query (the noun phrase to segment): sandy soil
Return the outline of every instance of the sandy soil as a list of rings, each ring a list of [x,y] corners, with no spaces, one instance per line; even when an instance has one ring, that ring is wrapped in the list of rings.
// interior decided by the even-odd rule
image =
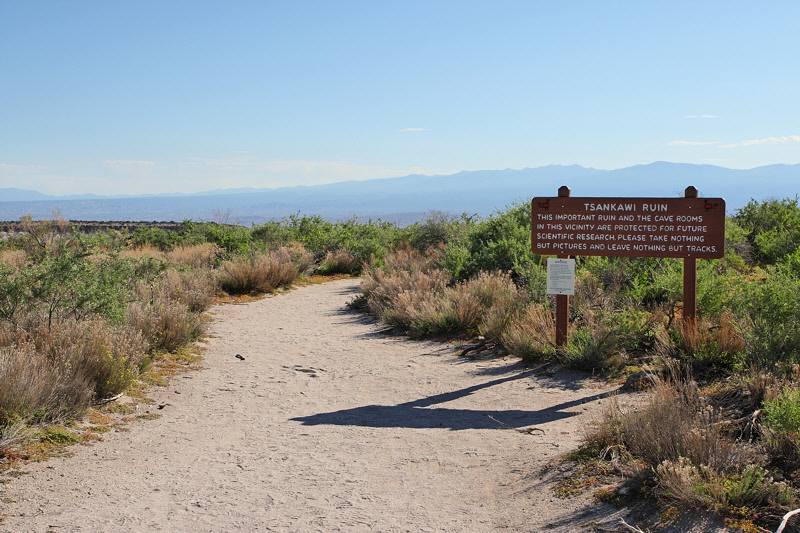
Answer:
[[[133,425],[130,431],[107,433],[102,443],[75,447],[74,456],[25,466],[29,474],[2,486],[2,532],[89,531],[578,531],[595,522],[617,526],[620,511],[581,498],[560,500],[550,490],[559,467],[544,469],[548,462],[577,446],[583,429],[611,389],[580,375],[562,372],[550,377],[522,367],[516,359],[471,360],[459,356],[453,345],[387,336],[372,320],[344,306],[356,294],[358,281],[345,280],[303,288],[246,304],[214,307],[212,333],[201,371],[182,375],[152,393],[162,418]]]

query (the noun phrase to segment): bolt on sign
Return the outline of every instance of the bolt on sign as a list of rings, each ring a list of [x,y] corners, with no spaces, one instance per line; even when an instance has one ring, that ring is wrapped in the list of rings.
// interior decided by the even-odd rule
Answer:
[[[572,255],[695,258],[713,259],[723,257],[725,236],[725,200],[720,198],[600,198],[593,197],[537,197],[532,200],[532,252],[541,255]]]

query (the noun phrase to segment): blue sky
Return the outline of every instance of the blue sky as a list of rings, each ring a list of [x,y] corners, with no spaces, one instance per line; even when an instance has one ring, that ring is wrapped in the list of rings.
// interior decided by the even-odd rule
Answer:
[[[272,187],[469,170],[535,167],[556,164],[612,169],[661,160],[745,168],[777,163],[800,164],[800,62],[797,55],[800,2],[488,1],[147,1],[125,2],[0,0],[0,186],[34,189],[51,194],[129,194],[196,191],[237,187]]]

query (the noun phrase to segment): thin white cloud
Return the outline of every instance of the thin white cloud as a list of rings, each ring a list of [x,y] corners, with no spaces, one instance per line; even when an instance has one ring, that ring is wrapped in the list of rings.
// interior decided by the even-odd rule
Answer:
[[[769,145],[782,144],[794,142],[800,142],[800,135],[788,135],[790,136],[773,137],[769,137],[761,139],[756,139],[748,140],[721,146],[725,148],[744,147],[762,145]]]
[[[427,129],[425,128],[403,128],[397,131],[404,132],[414,132],[427,131]]]
[[[718,141],[689,141],[679,140],[677,141],[672,141],[667,144],[670,146],[702,146],[715,145],[719,144]]]
[[[718,118],[720,117],[716,115],[704,114],[699,114],[697,115],[686,115],[682,118]]]

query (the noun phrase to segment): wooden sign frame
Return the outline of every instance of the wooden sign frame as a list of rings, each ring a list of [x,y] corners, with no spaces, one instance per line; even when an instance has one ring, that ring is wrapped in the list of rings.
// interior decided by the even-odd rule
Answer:
[[[572,197],[570,187],[561,186],[556,197],[537,197],[532,200],[531,225],[531,249],[535,254],[569,258],[579,255],[630,257],[661,257],[682,258],[684,262],[683,310],[684,326],[696,330],[696,260],[700,258],[711,259],[724,257],[725,243],[725,200],[721,198],[698,198],[697,187],[686,187],[684,198],[622,198]],[[569,295],[556,295],[556,347],[561,350],[568,342]]]

